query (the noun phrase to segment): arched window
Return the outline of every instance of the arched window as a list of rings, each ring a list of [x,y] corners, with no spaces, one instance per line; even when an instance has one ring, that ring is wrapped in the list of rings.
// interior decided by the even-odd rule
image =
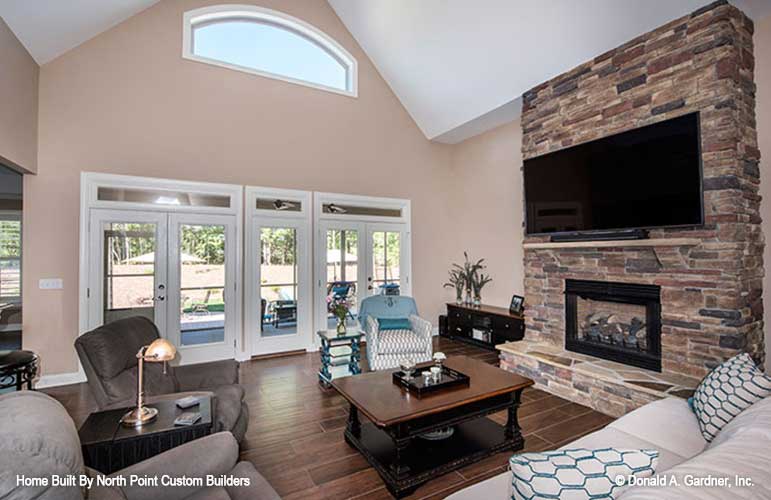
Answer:
[[[330,37],[313,26],[301,20],[280,12],[255,6],[241,5],[219,5],[194,10],[184,13],[183,57],[193,60],[352,96],[357,96],[357,62],[343,47]]]

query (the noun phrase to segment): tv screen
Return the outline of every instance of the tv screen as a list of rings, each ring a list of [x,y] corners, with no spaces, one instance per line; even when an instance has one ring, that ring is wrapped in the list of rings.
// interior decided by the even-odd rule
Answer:
[[[703,211],[698,113],[694,113],[526,160],[524,164],[524,176],[526,211],[526,232],[530,234],[697,225],[703,224]]]

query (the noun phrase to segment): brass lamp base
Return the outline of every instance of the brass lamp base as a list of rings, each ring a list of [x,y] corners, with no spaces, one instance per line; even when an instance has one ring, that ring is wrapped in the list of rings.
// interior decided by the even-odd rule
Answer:
[[[133,409],[124,415],[121,419],[122,424],[127,427],[139,427],[155,419],[158,414],[158,410],[155,408],[142,406]]]

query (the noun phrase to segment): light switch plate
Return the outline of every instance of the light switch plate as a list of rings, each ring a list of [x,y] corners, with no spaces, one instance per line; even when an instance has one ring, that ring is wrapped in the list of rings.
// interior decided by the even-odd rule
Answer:
[[[50,278],[46,279],[39,279],[39,289],[44,290],[52,290],[63,289],[63,280],[59,278]]]

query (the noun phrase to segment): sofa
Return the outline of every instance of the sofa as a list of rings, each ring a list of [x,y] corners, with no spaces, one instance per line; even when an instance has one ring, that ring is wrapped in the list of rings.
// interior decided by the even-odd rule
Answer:
[[[583,448],[594,449],[608,447],[635,449],[654,449],[660,452],[656,475],[667,477],[667,486],[632,486],[623,491],[619,498],[626,500],[715,500],[771,498],[771,396],[756,403],[728,423],[711,443],[707,443],[700,432],[696,417],[686,400],[678,398],[667,398],[647,404],[614,421],[604,428],[567,444],[560,449]],[[446,498],[453,500],[490,500],[510,498],[511,473],[506,472],[457,492]],[[717,487],[693,486],[693,478],[706,478],[711,477],[728,477],[733,481],[736,476],[751,478],[752,486]],[[670,481],[671,476],[676,478],[676,484]]]
[[[62,405],[47,394],[29,391],[19,391],[0,396],[0,472],[0,498],[50,500],[157,500],[279,500],[279,496],[249,462],[238,462],[238,445],[230,432],[213,434],[182,445],[112,474],[108,478],[137,476],[160,477],[166,475],[172,478],[202,478],[204,482],[207,475],[218,477],[225,475],[239,478],[243,484],[248,480],[249,485],[229,486],[130,486],[97,486],[96,477],[106,477],[97,471],[84,467],[79,437],[74,423]],[[58,486],[51,484],[54,476],[61,478],[74,477],[78,483],[83,476],[95,481],[90,489],[77,484]],[[29,481],[39,478],[48,478],[49,484],[43,485],[17,481],[23,476]]]
[[[113,321],[82,335],[75,340],[75,347],[84,369],[90,389],[100,410],[128,407],[136,405],[136,392],[138,363],[136,355],[140,348],[149,344],[159,337],[159,332],[152,321],[144,317],[136,316]],[[169,367],[164,375],[162,363],[144,363],[144,379],[145,403],[149,405],[160,400],[177,399],[190,395],[212,395],[215,412],[215,431],[230,431],[239,443],[246,433],[249,415],[247,406],[244,400],[244,389],[239,384],[238,364],[234,359],[207,363]]]

